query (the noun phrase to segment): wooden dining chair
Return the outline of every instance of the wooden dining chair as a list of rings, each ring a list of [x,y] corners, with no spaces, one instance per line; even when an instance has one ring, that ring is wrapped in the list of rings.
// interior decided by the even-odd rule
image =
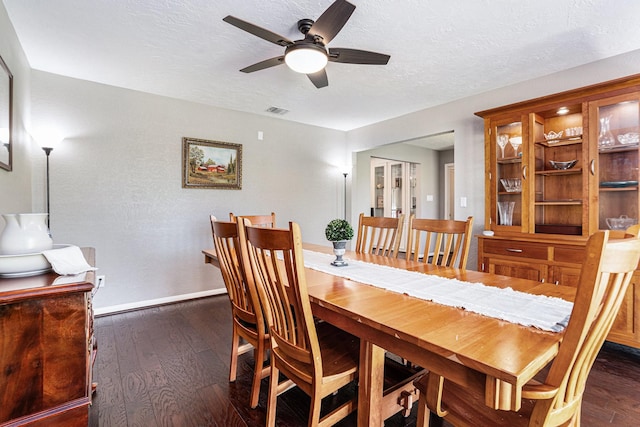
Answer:
[[[238,356],[253,350],[255,363],[252,381],[250,401],[251,408],[255,408],[258,403],[261,379],[267,377],[270,371],[269,366],[264,364],[267,352],[270,347],[270,340],[265,319],[260,307],[257,291],[251,286],[247,285],[241,263],[241,255],[239,247],[237,223],[214,221],[212,216],[212,228],[215,247],[224,282],[228,292],[232,310],[232,344],[230,366],[229,381],[234,382],[237,376]],[[241,339],[245,340],[247,344],[241,345]]]
[[[213,223],[217,221],[217,217],[214,215],[210,215],[210,222],[212,234],[214,246],[215,248],[215,234],[213,228]]]
[[[368,253],[396,258],[397,259],[404,226],[404,214],[400,214],[397,218],[385,217],[367,217],[360,213],[358,227],[356,245],[355,251],[359,253]]]
[[[447,372],[431,371],[416,383],[421,392],[418,415],[418,426],[427,425],[429,416],[428,410],[455,426],[482,425],[517,427],[522,426],[557,426],[564,425],[579,426],[582,399],[588,375],[596,357],[614,321],[640,257],[640,240],[634,236],[623,239],[610,239],[609,231],[595,233],[588,240],[573,309],[559,349],[544,382],[531,381],[524,385],[522,392],[522,407],[518,412],[494,410],[485,404],[484,381],[471,381],[467,378],[447,379]]]
[[[274,212],[271,212],[271,214],[259,215],[245,215],[237,216],[232,213],[229,214],[231,222],[237,222],[237,218],[241,217],[246,218],[251,222],[252,226],[264,227],[271,228],[276,228],[276,216]]]
[[[626,229],[626,234],[629,234],[638,237],[640,237],[640,224],[635,224]]]
[[[431,219],[418,219],[412,214],[409,219],[407,253],[407,260],[420,260],[434,265],[466,269],[472,234],[473,217],[468,217],[466,221]]]
[[[272,229],[248,226],[244,221],[239,223],[240,245],[248,282],[255,284],[268,323],[271,340],[271,368],[269,394],[267,408],[267,426],[275,426],[277,395],[287,386],[278,382],[279,374],[283,374],[311,397],[308,426],[328,426],[334,424],[356,409],[355,400],[350,400],[324,416],[320,417],[321,399],[357,379],[359,352],[359,339],[326,322],[315,323],[307,290],[302,250],[301,232],[297,223],[289,222],[289,229]]]

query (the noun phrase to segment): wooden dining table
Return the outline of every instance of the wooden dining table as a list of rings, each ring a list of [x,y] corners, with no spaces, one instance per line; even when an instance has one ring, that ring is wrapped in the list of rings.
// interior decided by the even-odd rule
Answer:
[[[383,389],[385,352],[388,351],[415,364],[463,384],[470,383],[483,384],[485,389],[485,403],[491,408],[518,411],[521,405],[522,387],[549,363],[557,353],[563,334],[543,331],[471,312],[350,280],[339,276],[305,268],[308,290],[314,315],[361,338],[358,407],[358,426],[382,426],[384,421]],[[475,271],[433,266],[422,262],[391,258],[347,251],[343,259],[361,261],[450,278],[535,294],[558,297],[570,301],[575,297],[575,288]],[[320,245],[305,244],[303,249],[331,254],[332,248]],[[204,250],[205,262],[216,265],[217,258],[214,250]]]

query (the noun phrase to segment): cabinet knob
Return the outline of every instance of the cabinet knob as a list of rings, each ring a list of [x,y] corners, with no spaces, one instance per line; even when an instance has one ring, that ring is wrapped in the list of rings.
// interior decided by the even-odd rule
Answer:
[[[508,248],[506,248],[506,251],[516,253],[522,253],[523,251],[522,249]]]

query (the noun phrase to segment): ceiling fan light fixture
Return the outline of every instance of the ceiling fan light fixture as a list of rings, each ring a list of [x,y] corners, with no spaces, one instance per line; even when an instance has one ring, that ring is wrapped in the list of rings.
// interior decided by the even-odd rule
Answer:
[[[295,44],[287,47],[285,54],[285,63],[295,72],[306,74],[313,74],[323,69],[326,65],[328,61],[328,57],[325,49],[317,44],[309,43],[303,44]]]

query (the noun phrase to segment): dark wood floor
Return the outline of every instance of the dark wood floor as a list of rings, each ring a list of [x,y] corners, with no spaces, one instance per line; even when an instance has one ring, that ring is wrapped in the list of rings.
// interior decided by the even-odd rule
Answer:
[[[263,380],[259,407],[253,411],[247,406],[253,360],[250,354],[241,357],[238,379],[235,383],[228,383],[228,370],[231,326],[230,308],[226,295],[219,296],[97,318],[95,324],[99,347],[93,375],[98,387],[90,413],[92,426],[181,426],[264,426],[267,379]],[[640,426],[640,351],[606,342],[591,373],[583,405],[582,425],[587,427],[608,425],[623,426]],[[278,426],[305,426],[309,401],[305,394],[293,388],[278,399]],[[414,426],[416,407],[408,419],[399,414],[386,421],[385,426]],[[339,424],[344,427],[357,425],[353,415]],[[347,390],[331,399],[342,399],[355,390]]]

